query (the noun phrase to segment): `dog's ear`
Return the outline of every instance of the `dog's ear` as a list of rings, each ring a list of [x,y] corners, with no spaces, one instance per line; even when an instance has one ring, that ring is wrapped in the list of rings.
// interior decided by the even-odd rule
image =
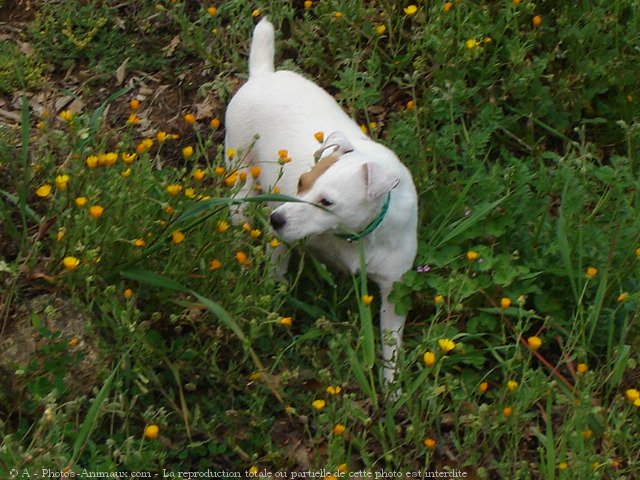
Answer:
[[[328,135],[324,141],[320,149],[317,150],[314,154],[314,158],[318,161],[322,155],[326,150],[330,148],[335,147],[332,153],[340,155],[351,152],[355,150],[349,141],[343,133],[339,131],[335,131]]]
[[[362,165],[364,179],[366,187],[366,194],[368,199],[372,199],[383,195],[389,192],[398,185],[400,179],[396,176],[377,164],[372,162],[369,162]]]

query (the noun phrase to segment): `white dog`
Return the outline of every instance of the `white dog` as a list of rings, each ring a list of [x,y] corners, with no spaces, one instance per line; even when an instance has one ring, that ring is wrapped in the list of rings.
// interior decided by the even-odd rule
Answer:
[[[252,195],[261,189],[271,191],[276,184],[282,194],[293,195],[304,202],[283,203],[272,211],[270,221],[276,233],[286,242],[307,238],[310,246],[322,259],[334,267],[354,273],[360,269],[358,240],[364,242],[367,275],[379,285],[381,303],[380,320],[385,364],[383,372],[386,383],[394,382],[397,350],[401,344],[405,317],[397,314],[388,298],[393,285],[412,265],[417,251],[417,195],[410,173],[392,151],[368,137],[327,92],[300,75],[289,71],[274,71],[274,27],[264,18],[254,29],[249,60],[249,80],[236,94],[228,105],[226,116],[226,149],[232,148],[241,153],[242,164],[234,167],[247,169],[256,165],[261,167],[259,177],[254,179],[249,175],[238,196]],[[292,161],[283,165],[278,160],[284,149]],[[316,135],[318,131],[328,134],[320,149]],[[242,213],[241,208],[233,212],[236,221]],[[238,159],[227,159],[228,166]]]

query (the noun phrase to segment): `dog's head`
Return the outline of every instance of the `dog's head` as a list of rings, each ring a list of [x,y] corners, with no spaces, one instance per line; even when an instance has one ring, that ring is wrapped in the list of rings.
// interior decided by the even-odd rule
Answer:
[[[285,240],[291,241],[332,231],[343,233],[356,232],[365,227],[379,212],[387,194],[398,184],[399,178],[354,148],[345,136],[340,132],[335,132],[328,136],[320,149],[316,154],[317,159],[330,149],[334,149],[329,154],[321,158],[311,170],[301,175],[299,179],[297,197],[304,202],[285,203],[273,211],[270,220],[275,231]]]

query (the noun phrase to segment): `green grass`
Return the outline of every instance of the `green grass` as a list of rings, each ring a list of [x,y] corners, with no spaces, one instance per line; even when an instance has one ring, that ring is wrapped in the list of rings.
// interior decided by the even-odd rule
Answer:
[[[626,0],[562,3],[490,1],[419,2],[417,14],[409,17],[398,2],[356,0],[305,2],[221,2],[214,16],[196,2],[41,2],[40,14],[26,31],[53,79],[75,62],[87,108],[63,120],[53,112],[39,118],[24,106],[21,130],[0,129],[0,283],[0,325],[3,337],[30,336],[34,351],[26,358],[1,356],[0,431],[0,465],[34,472],[42,468],[105,471],[267,470],[328,469],[407,471],[463,468],[482,478],[633,478],[640,469],[640,444],[635,430],[640,411],[629,399],[638,388],[640,213],[638,200],[639,76],[637,41],[640,28],[638,5]],[[277,65],[303,72],[337,96],[344,108],[378,140],[394,149],[413,173],[420,199],[419,251],[415,269],[407,273],[391,293],[399,311],[408,314],[399,378],[404,393],[396,403],[386,401],[377,353],[376,302],[369,308],[359,300],[373,285],[333,275],[301,244],[284,283],[274,280],[273,243],[264,202],[251,202],[246,226],[229,226],[228,204],[242,181],[223,169],[223,125],[211,125],[246,74],[247,42],[254,24],[253,7],[275,22],[277,33]],[[150,75],[169,85],[159,94],[189,99],[158,114],[157,98],[147,94],[136,114],[151,125],[145,132],[154,144],[144,146],[143,125],[128,124],[129,100],[141,92],[136,82],[124,90],[114,83],[115,71],[127,58],[130,75]],[[181,119],[208,95],[213,109],[192,126]],[[70,308],[81,312],[86,331],[58,327]],[[5,81],[14,90],[41,88],[17,71]],[[29,306],[46,292],[61,299],[41,311]],[[69,375],[83,368],[92,370],[93,380],[80,385]],[[147,425],[159,425],[158,438],[143,436]],[[444,354],[441,339],[452,339],[456,347]],[[65,256],[80,262],[74,270],[62,266]],[[152,134],[161,131],[180,134],[161,141]],[[543,340],[538,350],[529,347],[531,336]],[[52,187],[49,196],[35,194],[44,184]],[[90,216],[90,206],[102,206],[102,215]],[[327,402],[319,411],[311,405],[317,399]]]

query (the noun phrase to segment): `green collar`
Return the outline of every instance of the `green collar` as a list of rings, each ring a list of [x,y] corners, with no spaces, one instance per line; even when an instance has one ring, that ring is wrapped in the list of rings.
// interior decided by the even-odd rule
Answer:
[[[378,227],[385,217],[390,203],[391,193],[390,191],[385,200],[379,213],[364,229],[357,233],[351,234],[344,234],[336,233],[335,236],[339,238],[343,239],[350,243],[359,240],[364,237],[371,233]]]

